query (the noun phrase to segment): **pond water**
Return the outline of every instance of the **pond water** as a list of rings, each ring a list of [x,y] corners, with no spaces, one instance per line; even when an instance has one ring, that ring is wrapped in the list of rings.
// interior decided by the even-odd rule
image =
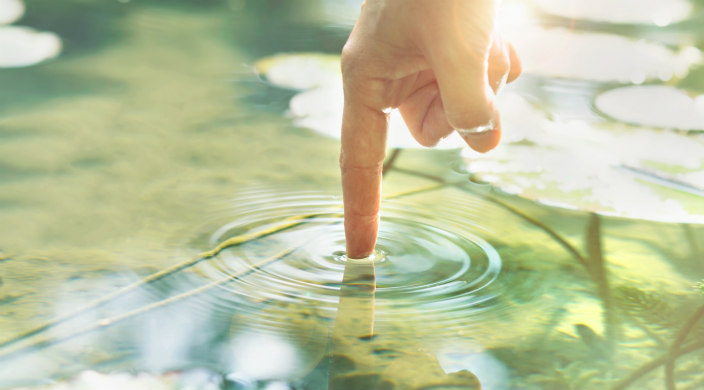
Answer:
[[[589,48],[638,49],[626,57],[604,57],[605,67],[575,58],[560,63],[526,47],[526,74],[510,93],[523,95],[554,131],[573,118],[629,135],[652,125],[660,140],[692,142],[679,167],[677,154],[640,167],[625,159],[611,165],[663,191],[629,193],[628,202],[571,202],[588,192],[580,186],[566,198],[546,196],[568,192],[562,183],[510,180],[530,176],[507,166],[502,156],[536,156],[545,150],[519,151],[539,138],[516,138],[506,125],[507,149],[484,159],[453,149],[393,149],[384,180],[384,201],[376,262],[351,262],[344,257],[337,140],[318,134],[335,109],[301,98],[298,90],[263,73],[259,61],[279,53],[339,53],[357,15],[359,1],[306,0],[152,1],[33,0],[24,2],[4,0],[0,22],[33,28],[43,36],[37,56],[8,59],[0,71],[0,389],[132,388],[137,389],[562,389],[704,389],[704,287],[704,156],[695,145],[704,145],[697,109],[704,111],[704,68],[698,55],[704,48],[704,2],[649,1],[649,13],[634,9],[631,1],[614,2],[612,12],[600,12],[576,0],[572,9],[549,1],[510,2],[506,20],[535,11],[535,34],[551,44],[578,30]],[[675,122],[641,116],[595,107],[599,93],[642,82],[676,88],[694,97]],[[625,205],[649,204],[664,200],[668,207],[639,219]],[[626,58],[638,58],[644,65],[634,73],[618,73]],[[589,185],[607,188],[612,184],[594,179]],[[651,50],[660,61],[649,66]],[[290,102],[295,98],[305,117]],[[594,161],[613,160],[594,154]]]

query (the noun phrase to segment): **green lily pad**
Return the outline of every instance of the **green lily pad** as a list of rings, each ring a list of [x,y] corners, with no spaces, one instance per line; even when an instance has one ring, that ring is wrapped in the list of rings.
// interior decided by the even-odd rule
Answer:
[[[690,16],[693,7],[690,1],[686,0],[621,0],[617,1],[607,0],[574,0],[570,1],[558,0],[533,0],[534,4],[543,12],[571,19],[580,19],[601,22],[627,24],[654,24],[658,26],[664,26],[685,20]]]
[[[499,105],[504,117],[504,140],[495,150],[483,155],[466,150],[465,159],[468,170],[478,178],[508,192],[546,204],[609,215],[658,221],[704,223],[704,134],[685,134],[659,129],[633,126],[617,122],[603,122],[597,123],[581,120],[564,120],[549,118],[517,94],[511,93],[499,97]]]
[[[16,26],[0,26],[0,68],[21,67],[31,66],[56,56],[61,52],[61,40],[56,34],[49,32],[43,32],[28,27]]]
[[[612,89],[597,96],[595,103],[598,110],[610,117],[625,122],[639,125],[682,130],[704,130],[704,95],[691,96],[685,91],[670,86],[652,85],[645,86],[634,86]]]

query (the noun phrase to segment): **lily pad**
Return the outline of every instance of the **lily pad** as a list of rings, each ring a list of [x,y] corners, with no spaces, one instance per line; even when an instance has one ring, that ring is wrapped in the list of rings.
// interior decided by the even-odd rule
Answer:
[[[317,53],[297,53],[293,54],[283,53],[264,58],[256,62],[255,67],[256,71],[262,75],[270,82],[275,85],[280,87],[301,90],[314,88],[336,83],[341,82],[340,61],[340,55]]]
[[[499,96],[499,105],[504,117],[504,141],[493,151],[483,155],[466,150],[465,159],[468,168],[478,179],[492,184],[507,192],[547,204],[617,216],[658,221],[704,223],[704,137],[700,134],[683,134],[665,130],[633,126],[616,122],[595,122],[580,120],[562,120],[548,117],[516,93]]]
[[[8,24],[12,23],[18,19],[24,14],[25,8],[24,3],[20,0],[0,0],[0,25],[4,24]]]
[[[652,85],[645,86],[633,86],[613,89],[598,95],[594,103],[599,111],[619,121],[640,125],[681,130],[704,130],[704,95],[691,96],[685,91],[670,86]]]
[[[505,32],[505,37],[514,44],[521,58],[524,72],[553,77],[585,80],[598,82],[641,83],[650,80],[669,80],[674,77],[684,78],[693,66],[702,63],[702,53],[694,46],[685,46],[674,50],[660,43],[634,39],[606,33],[580,32],[563,28],[544,29],[539,27],[527,25],[523,27],[519,25],[508,28]]]
[[[324,136],[339,139],[344,101],[339,56],[315,53],[302,53],[300,54],[280,54],[262,59],[255,64],[255,68],[266,80],[275,85],[284,88],[299,90],[300,92],[291,99],[288,114],[297,126],[311,129]],[[398,110],[393,110],[390,115],[387,146],[397,148],[423,148],[411,135]],[[454,134],[439,143],[436,148],[460,148],[466,145],[459,135]]]
[[[55,33],[38,31],[29,27],[13,26],[0,26],[0,68],[21,67],[31,66],[56,56],[61,52],[61,40]]]
[[[580,19],[601,22],[627,24],[654,24],[658,26],[664,26],[685,20],[690,16],[693,7],[690,1],[686,0],[621,0],[617,1],[607,0],[573,0],[569,1],[559,0],[533,0],[534,4],[543,12],[550,14],[572,19]]]

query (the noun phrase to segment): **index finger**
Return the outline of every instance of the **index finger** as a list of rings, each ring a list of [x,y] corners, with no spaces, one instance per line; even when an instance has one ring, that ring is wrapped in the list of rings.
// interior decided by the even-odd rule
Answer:
[[[363,258],[372,254],[375,246],[378,229],[383,161],[385,156],[388,121],[386,113],[365,105],[354,91],[350,91],[346,84],[342,130],[340,164],[343,190],[344,220],[347,256],[351,258]]]

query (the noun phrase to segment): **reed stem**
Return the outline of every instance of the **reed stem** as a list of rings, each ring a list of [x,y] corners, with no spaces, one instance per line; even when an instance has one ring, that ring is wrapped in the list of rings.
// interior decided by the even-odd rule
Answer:
[[[702,305],[689,319],[685,325],[680,330],[677,334],[675,340],[672,344],[667,354],[667,358],[665,364],[665,378],[667,390],[676,390],[676,385],[674,369],[674,364],[678,353],[682,345],[696,324],[704,315],[704,305]]]

